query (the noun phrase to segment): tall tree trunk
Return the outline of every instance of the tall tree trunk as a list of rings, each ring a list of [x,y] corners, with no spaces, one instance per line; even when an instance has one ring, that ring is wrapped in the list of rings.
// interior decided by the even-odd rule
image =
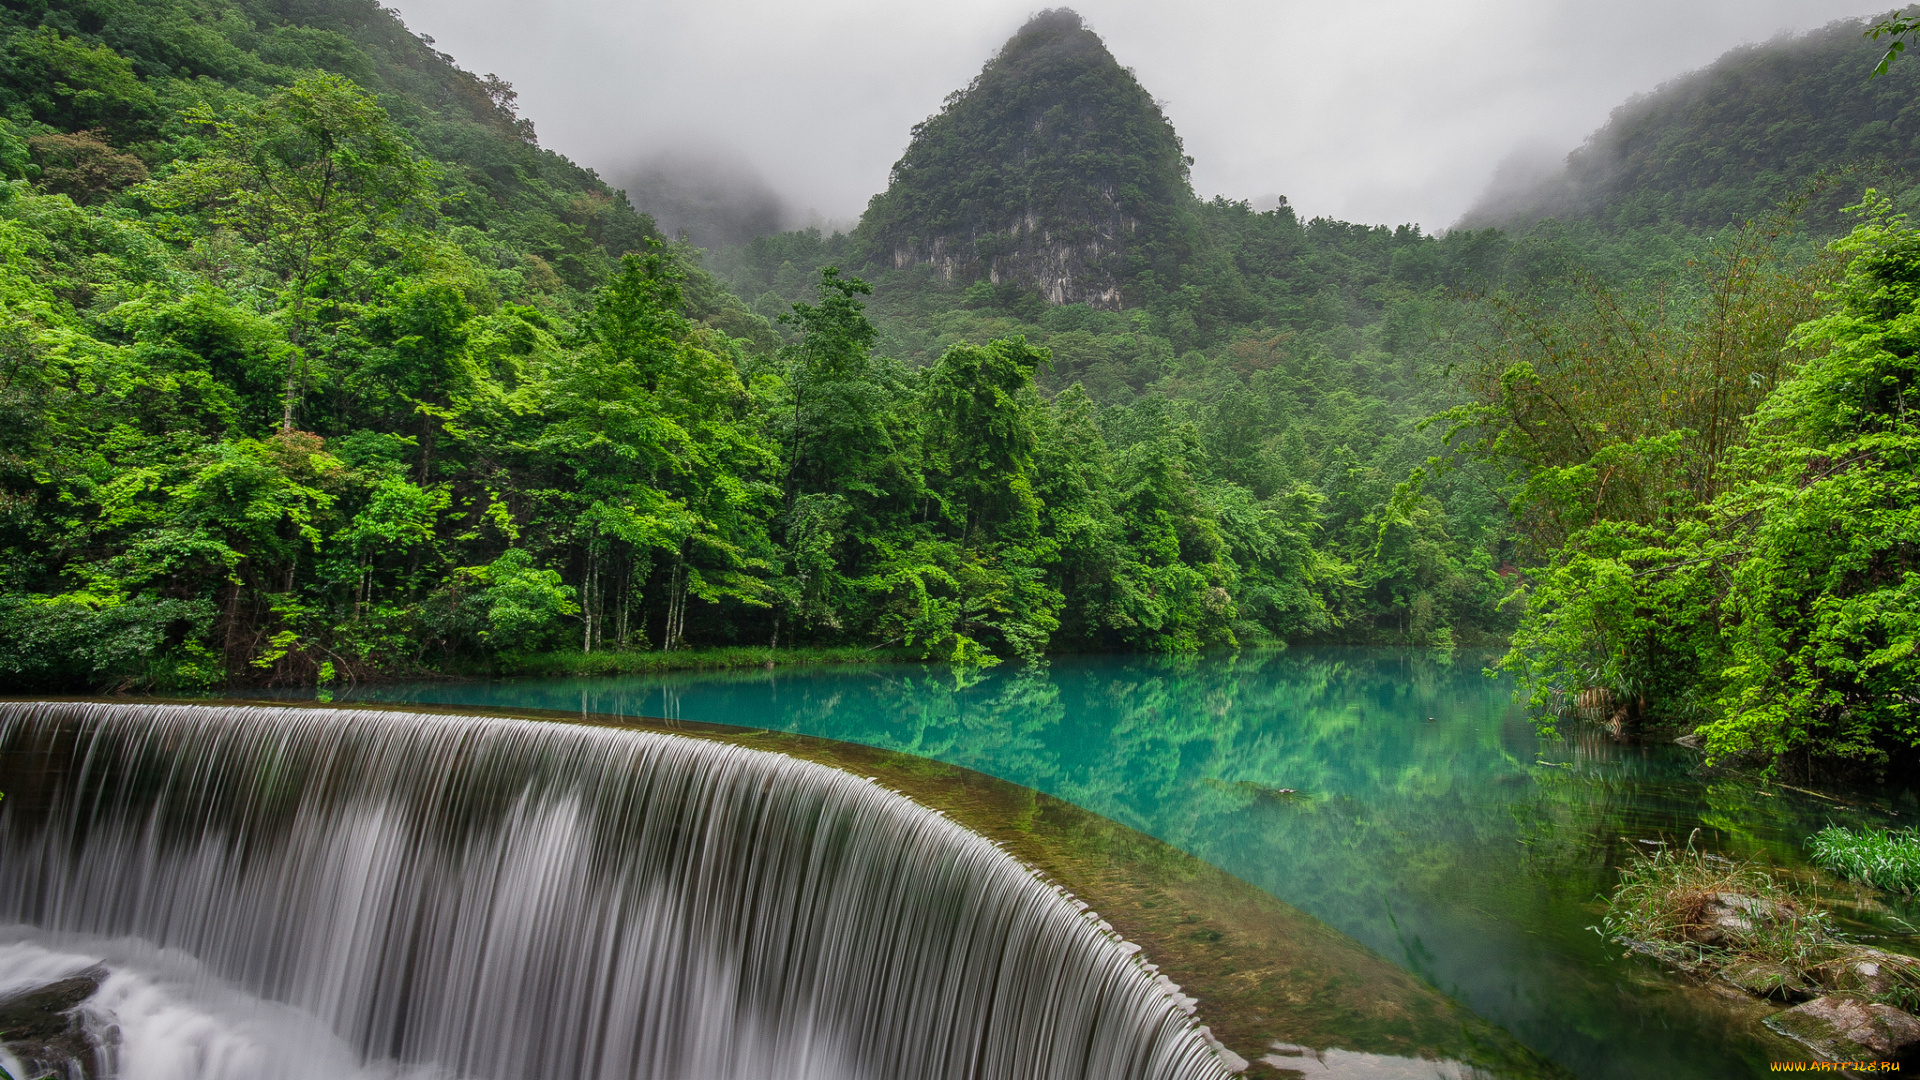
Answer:
[[[304,296],[307,283],[307,276],[304,272],[296,278],[296,288],[288,337],[291,347],[283,395],[283,415],[280,427],[281,434],[291,433],[294,429],[294,415],[298,387],[304,365]]]
[[[619,585],[619,607],[617,641],[617,647],[625,648],[628,643],[629,614],[631,603],[631,590],[632,568],[630,563],[623,567]]]
[[[663,629],[662,652],[670,652],[674,649],[677,609],[680,599],[680,582],[682,571],[682,564],[677,558],[669,581],[667,610]]]
[[[586,569],[582,579],[581,600],[581,612],[583,620],[583,653],[590,653],[592,645],[592,585],[594,562],[590,546],[586,555]]]

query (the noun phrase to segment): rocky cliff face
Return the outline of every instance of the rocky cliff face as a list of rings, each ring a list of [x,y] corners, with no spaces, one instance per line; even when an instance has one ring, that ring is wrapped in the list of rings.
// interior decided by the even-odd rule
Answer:
[[[907,152],[894,167],[888,190],[873,199],[857,233],[871,261],[900,270],[928,264],[949,281],[1021,282],[1053,304],[1082,302],[1111,310],[1126,306],[1129,291],[1149,272],[1188,216],[1194,201],[1180,139],[1150,96],[1073,11],[1044,10],[1013,36],[968,87],[950,96],[942,112],[915,127]]]

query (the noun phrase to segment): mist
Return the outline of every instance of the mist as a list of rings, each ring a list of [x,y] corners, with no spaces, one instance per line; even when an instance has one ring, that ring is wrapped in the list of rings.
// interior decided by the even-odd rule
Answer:
[[[704,247],[735,245],[801,224],[789,205],[749,160],[726,149],[683,146],[658,149],[623,167],[602,171],[605,181],[624,190],[636,208],[651,215],[664,234]]]
[[[1503,225],[1528,216],[1552,216],[1555,211],[1571,208],[1575,200],[1570,190],[1567,149],[1544,140],[1535,140],[1516,147],[1496,165],[1489,180],[1473,204],[1454,224],[1458,227],[1474,228]]]
[[[1071,4],[1160,101],[1185,141],[1198,193],[1239,199],[1284,194],[1301,215],[1440,229],[1460,218],[1494,182],[1507,184],[1574,149],[1625,99],[1712,61],[1729,48],[1872,11],[1848,0],[1626,0],[1606,7],[1566,0],[1446,0],[1399,10],[1295,0],[1203,0],[1177,5],[1137,0],[1086,0]],[[1039,5],[998,0],[973,3],[723,0],[697,4],[595,0],[400,0],[401,16],[469,70],[511,80],[546,145],[596,169],[616,185],[656,177],[650,196],[694,236],[776,219],[782,225],[855,220],[907,143],[911,126],[933,113]]]

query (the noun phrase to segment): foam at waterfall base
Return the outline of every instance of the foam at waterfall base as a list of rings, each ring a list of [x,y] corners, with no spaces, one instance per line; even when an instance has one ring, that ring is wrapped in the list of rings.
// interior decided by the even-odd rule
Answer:
[[[0,978],[12,982],[104,961],[109,974],[83,1009],[88,1024],[117,1029],[113,1071],[122,1077],[363,1076],[542,1078],[948,1078],[1219,1078],[1225,1073],[1182,997],[1090,912],[979,836],[865,779],[779,755],[663,734],[507,719],[328,709],[132,704],[0,703],[0,920],[21,923],[0,954]]]
[[[440,1072],[429,1067],[401,1068],[389,1063],[362,1064],[351,1047],[311,1015],[285,1005],[260,999],[212,977],[192,957],[161,951],[138,939],[107,940],[47,933],[31,926],[0,927],[0,998],[55,981],[89,968],[106,968],[109,974],[80,1010],[86,1028],[103,1050],[113,1074],[125,1080],[436,1080]],[[14,1055],[0,1049],[0,1065],[14,1078],[32,1075]]]

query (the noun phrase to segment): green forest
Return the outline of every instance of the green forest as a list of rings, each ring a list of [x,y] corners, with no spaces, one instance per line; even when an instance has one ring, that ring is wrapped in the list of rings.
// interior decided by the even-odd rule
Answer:
[[[422,675],[607,670],[706,656],[756,663],[823,656],[931,658],[968,667],[1082,651],[1192,652],[1321,641],[1454,647],[1512,642],[1506,661],[1547,718],[1585,709],[1616,725],[1697,729],[1713,755],[1809,769],[1904,760],[1920,746],[1912,429],[1903,398],[1920,348],[1920,233],[1907,223],[1916,63],[1867,80],[1879,51],[1856,22],[1738,52],[1628,107],[1525,206],[1485,207],[1448,232],[1354,224],[1193,195],[1184,148],[1152,98],[1070,11],[1041,12],[925,123],[852,233],[786,232],[707,251],[668,236],[592,173],[541,147],[508,82],[467,73],[371,0],[5,0],[0,23],[0,686],[74,692],[308,686]]]

